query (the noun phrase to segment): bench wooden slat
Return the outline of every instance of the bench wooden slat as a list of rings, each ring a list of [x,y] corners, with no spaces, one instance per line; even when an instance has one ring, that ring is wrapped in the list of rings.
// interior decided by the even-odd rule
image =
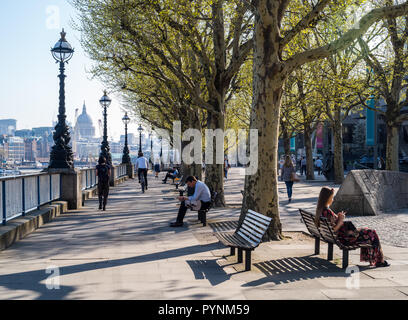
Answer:
[[[266,221],[268,223],[270,223],[272,219],[272,218],[269,217],[262,214],[256,212],[250,209],[249,208],[248,213],[254,214],[253,215],[257,216],[262,219]]]
[[[259,224],[255,221],[249,218],[246,218],[243,223],[250,225],[253,229],[262,234],[264,233],[267,228],[268,227],[260,224]]]
[[[271,222],[268,222],[259,217],[254,215],[248,214],[248,218],[254,219],[255,220],[262,224],[269,226],[269,223]]]
[[[248,243],[242,241],[241,238],[238,238],[235,233],[229,232],[224,232],[222,233],[215,233],[215,235],[219,241],[220,240],[224,245],[228,246],[237,247],[243,247],[247,248],[249,247]]]
[[[255,240],[260,242],[262,238],[263,235],[255,231],[248,226],[245,221],[244,222],[241,226],[240,230],[243,229],[252,237],[256,239]]]
[[[238,230],[237,233],[239,235],[249,243],[255,247],[258,245],[258,244],[249,238],[240,230]]]

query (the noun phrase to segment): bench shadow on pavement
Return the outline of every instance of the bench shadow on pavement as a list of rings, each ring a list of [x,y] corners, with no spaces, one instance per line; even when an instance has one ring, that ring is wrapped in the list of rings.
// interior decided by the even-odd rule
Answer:
[[[344,270],[332,263],[324,259],[313,256],[309,256],[295,257],[291,257],[254,263],[255,267],[265,274],[265,277],[260,279],[249,282],[243,285],[245,287],[254,287],[269,283],[282,284],[313,279],[332,277],[336,277],[345,278],[351,276]]]
[[[203,279],[207,279],[213,287],[230,279],[231,275],[226,273],[223,269],[223,267],[217,264],[216,260],[188,260],[186,261],[192,270],[196,279],[198,280]]]

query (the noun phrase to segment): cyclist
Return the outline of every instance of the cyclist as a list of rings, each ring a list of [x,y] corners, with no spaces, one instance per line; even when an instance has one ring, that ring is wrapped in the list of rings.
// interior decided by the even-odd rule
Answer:
[[[141,173],[143,173],[143,177],[144,176],[146,191],[148,188],[147,172],[148,168],[148,160],[144,157],[142,152],[139,152],[138,154],[138,158],[136,161],[136,169],[138,170],[138,174],[139,184],[140,182]]]

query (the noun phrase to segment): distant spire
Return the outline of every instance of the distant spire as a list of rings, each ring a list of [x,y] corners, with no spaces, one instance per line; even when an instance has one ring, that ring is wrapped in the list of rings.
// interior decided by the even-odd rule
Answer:
[[[86,114],[86,110],[85,99],[83,105],[83,109],[82,113],[85,114]]]

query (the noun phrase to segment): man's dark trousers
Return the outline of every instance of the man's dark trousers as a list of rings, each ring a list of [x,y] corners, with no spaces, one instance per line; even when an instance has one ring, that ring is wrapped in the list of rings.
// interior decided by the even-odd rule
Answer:
[[[178,214],[177,219],[176,221],[179,223],[183,223],[183,220],[187,210],[188,209],[185,204],[185,201],[182,201],[179,210]],[[200,210],[204,210],[209,208],[211,205],[211,201],[209,202],[204,202],[200,200],[201,202],[201,206]]]
[[[109,195],[109,181],[105,181],[107,182],[98,182],[98,191],[99,205],[105,207],[106,207],[108,195]]]
[[[148,186],[147,173],[147,169],[141,168],[138,169],[138,173],[139,183],[140,181],[140,175],[143,171],[144,178],[145,180],[145,184],[146,188]]]

